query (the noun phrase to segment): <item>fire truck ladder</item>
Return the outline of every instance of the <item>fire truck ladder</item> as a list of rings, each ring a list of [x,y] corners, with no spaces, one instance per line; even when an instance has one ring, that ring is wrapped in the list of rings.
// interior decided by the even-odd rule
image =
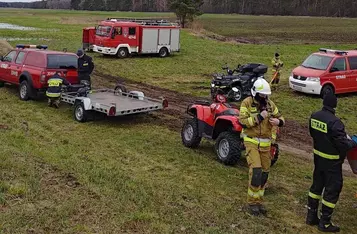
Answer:
[[[108,21],[126,22],[134,22],[143,25],[161,26],[178,26],[178,24],[177,23],[173,23],[167,20],[148,19],[142,19],[124,18],[107,18]]]

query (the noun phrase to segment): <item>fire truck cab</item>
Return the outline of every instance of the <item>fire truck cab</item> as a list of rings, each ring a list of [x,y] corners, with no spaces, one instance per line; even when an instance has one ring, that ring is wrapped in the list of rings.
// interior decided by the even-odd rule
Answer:
[[[180,28],[178,24],[172,23],[167,21],[127,19],[109,18],[106,20],[101,22],[95,29],[95,38],[93,47],[93,51],[99,53],[110,55],[115,55],[121,58],[124,58],[131,54],[159,54],[160,57],[165,57],[169,55],[173,52],[180,52]]]

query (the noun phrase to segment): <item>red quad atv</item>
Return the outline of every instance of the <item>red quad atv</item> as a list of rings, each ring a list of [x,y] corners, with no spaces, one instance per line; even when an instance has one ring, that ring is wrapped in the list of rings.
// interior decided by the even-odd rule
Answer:
[[[212,104],[207,101],[199,101],[188,106],[187,113],[193,117],[188,119],[187,119],[182,127],[181,136],[183,144],[187,147],[192,148],[197,148],[201,141],[202,137],[216,141],[215,148],[219,161],[226,165],[235,165],[241,156],[241,152],[245,150],[243,139],[239,136],[243,129],[238,120],[239,112],[238,108],[232,106],[226,102],[226,98],[222,95],[217,95]],[[277,144],[272,144],[271,151],[272,158],[271,167],[275,164],[279,156],[279,148]]]

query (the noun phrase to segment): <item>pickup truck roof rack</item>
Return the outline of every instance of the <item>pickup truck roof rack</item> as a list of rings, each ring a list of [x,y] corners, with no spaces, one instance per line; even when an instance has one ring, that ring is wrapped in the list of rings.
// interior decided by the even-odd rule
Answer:
[[[329,53],[333,53],[339,55],[347,55],[348,53],[347,51],[337,50],[322,48],[319,49],[320,52]]]

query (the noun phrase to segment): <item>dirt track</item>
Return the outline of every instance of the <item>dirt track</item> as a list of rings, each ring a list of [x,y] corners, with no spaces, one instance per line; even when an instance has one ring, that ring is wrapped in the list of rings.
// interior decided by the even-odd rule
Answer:
[[[164,97],[168,99],[169,103],[169,107],[164,111],[159,113],[155,119],[160,125],[164,125],[175,131],[180,131],[184,120],[187,118],[186,109],[188,105],[198,100],[208,100],[210,99],[199,98],[189,95],[139,82],[135,82],[121,77],[117,77],[101,74],[103,73],[96,72],[93,77],[94,82],[94,86],[101,87],[113,87],[118,83],[123,84],[128,90],[139,90],[145,93],[145,95],[155,98]],[[304,126],[297,122],[292,120],[286,120],[286,126],[281,129],[280,136],[278,140],[283,151],[290,153],[298,157],[310,160],[312,159],[312,140],[308,133],[308,125]],[[344,168],[350,176],[352,173],[349,164],[345,163]],[[167,117],[172,120],[169,122]],[[178,121],[171,121],[176,120]]]

